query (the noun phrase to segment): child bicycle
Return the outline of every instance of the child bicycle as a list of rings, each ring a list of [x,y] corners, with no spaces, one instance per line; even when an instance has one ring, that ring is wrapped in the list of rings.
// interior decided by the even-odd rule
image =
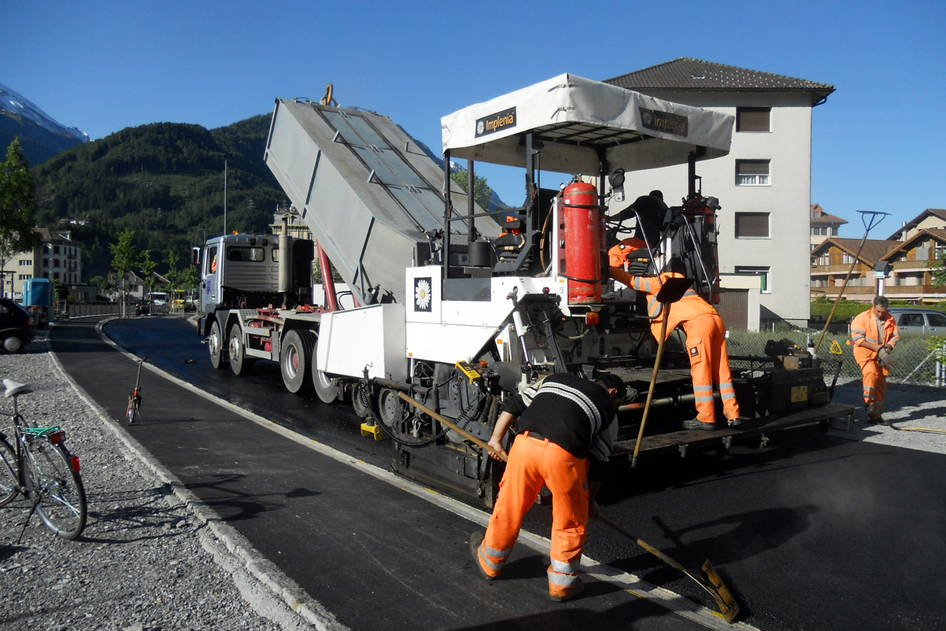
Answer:
[[[76,539],[84,529],[87,517],[87,501],[80,475],[79,458],[70,454],[64,443],[66,434],[59,426],[33,426],[19,412],[18,397],[32,391],[29,385],[3,378],[4,396],[13,399],[13,411],[0,411],[11,418],[13,425],[13,436],[9,438],[0,430],[0,507],[7,505],[19,494],[23,494],[32,504],[17,541],[21,539],[33,514],[38,513],[46,527],[58,536],[68,539]]]

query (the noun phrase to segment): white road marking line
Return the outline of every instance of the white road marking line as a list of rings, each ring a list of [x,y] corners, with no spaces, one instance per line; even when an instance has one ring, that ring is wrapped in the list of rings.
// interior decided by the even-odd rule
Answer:
[[[244,409],[224,399],[201,389],[152,364],[145,363],[144,367],[154,373],[197,395],[286,438],[406,492],[485,528],[490,517],[488,513],[441,494],[433,489],[423,486],[315,440],[300,434],[253,412]],[[725,631],[759,631],[756,627],[742,622],[728,623],[716,612],[667,589],[650,584],[634,574],[603,564],[583,554],[582,569],[588,576],[613,585],[636,597],[652,601],[679,616],[710,629]],[[550,539],[522,529],[517,541],[538,552],[547,554],[550,548]],[[119,352],[137,362],[140,358],[122,348],[103,333],[103,321],[95,325],[100,338]]]

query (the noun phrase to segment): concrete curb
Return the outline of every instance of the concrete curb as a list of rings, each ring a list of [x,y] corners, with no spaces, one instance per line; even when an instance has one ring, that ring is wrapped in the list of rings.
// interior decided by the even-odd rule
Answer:
[[[200,543],[213,557],[217,564],[231,575],[244,598],[262,615],[274,621],[285,629],[314,628],[321,630],[347,630],[330,612],[256,549],[242,534],[224,522],[218,514],[206,505],[132,436],[78,385],[65,370],[55,354],[47,336],[46,347],[55,367],[89,408],[94,411],[112,433],[153,477],[170,488],[174,496],[198,521],[209,529],[200,533]],[[117,317],[111,317],[96,323],[96,330],[102,340],[127,357],[137,362],[140,358],[124,350],[104,334],[103,326]],[[255,581],[257,585],[247,585],[247,579]]]

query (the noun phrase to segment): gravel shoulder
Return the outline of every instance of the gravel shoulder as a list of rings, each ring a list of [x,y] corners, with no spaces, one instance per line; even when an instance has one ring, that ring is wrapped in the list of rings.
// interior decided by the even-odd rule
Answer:
[[[865,415],[863,410],[861,381],[857,380],[837,387],[834,402],[857,406],[856,421],[850,430],[838,424],[831,433],[842,438],[942,454],[946,452],[946,391],[929,387],[894,384],[889,384],[886,397],[884,419],[893,425],[864,425]]]
[[[20,399],[25,417],[64,427],[70,451],[81,458],[82,476],[89,502],[89,520],[81,539],[73,542],[60,539],[44,528],[38,516],[34,516],[19,543],[15,543],[30,507],[21,497],[0,511],[0,629],[115,629],[139,631],[167,629],[271,630],[301,628],[306,626],[286,605],[245,570],[242,562],[191,508],[179,500],[170,481],[163,479],[119,439],[122,430],[81,400],[46,348],[44,337],[36,339],[22,355],[0,354],[0,376],[33,385],[35,392]],[[7,407],[8,400],[0,398],[0,410]]]

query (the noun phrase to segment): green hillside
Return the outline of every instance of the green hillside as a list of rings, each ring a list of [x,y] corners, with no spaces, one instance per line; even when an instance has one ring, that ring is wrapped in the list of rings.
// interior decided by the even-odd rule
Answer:
[[[84,277],[106,272],[111,258],[108,247],[123,229],[135,231],[137,247],[152,250],[155,259],[164,261],[166,249],[175,248],[186,261],[190,247],[223,232],[224,159],[229,162],[227,230],[245,232],[265,230],[277,204],[285,203],[285,197],[262,160],[270,117],[262,115],[210,131],[198,125],[158,123],[122,130],[103,139],[75,147],[34,168],[39,205],[38,224],[53,226],[61,219],[80,220],[72,225],[73,237],[85,245]]]

